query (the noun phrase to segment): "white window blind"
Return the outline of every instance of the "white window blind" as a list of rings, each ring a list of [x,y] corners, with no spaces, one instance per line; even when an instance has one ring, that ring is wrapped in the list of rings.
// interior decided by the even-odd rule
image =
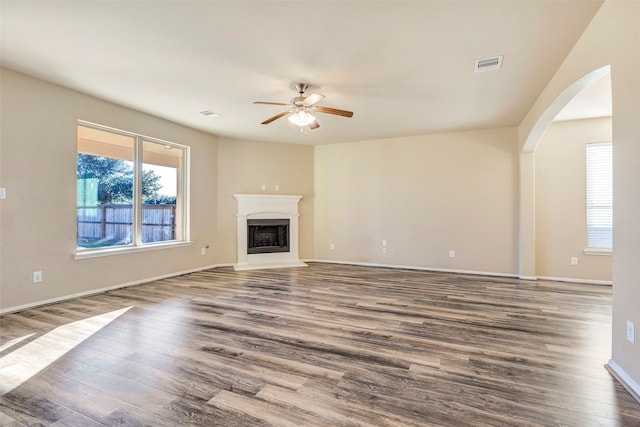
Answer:
[[[612,192],[613,175],[612,142],[598,143],[587,144],[586,149],[587,200],[587,232],[588,248],[612,248],[613,233],[613,201]]]

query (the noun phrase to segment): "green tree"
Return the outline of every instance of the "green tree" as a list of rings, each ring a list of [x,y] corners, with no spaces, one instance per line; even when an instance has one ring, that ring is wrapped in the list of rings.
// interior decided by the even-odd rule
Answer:
[[[161,177],[152,170],[142,170],[142,195],[143,203],[149,203],[159,197],[158,192],[162,189],[162,185],[160,182]]]
[[[176,196],[160,195],[154,198],[147,198],[144,202],[145,204],[162,205],[175,205],[176,203]]]
[[[110,203],[132,203],[133,195],[133,166],[132,162],[123,160],[99,156],[95,156],[86,154],[78,154],[77,167],[77,179],[94,178],[98,178],[98,201],[103,204]],[[158,192],[162,189],[162,185],[160,182],[161,177],[153,171],[149,170],[144,170],[142,174],[142,192],[143,202],[153,201],[159,198]]]

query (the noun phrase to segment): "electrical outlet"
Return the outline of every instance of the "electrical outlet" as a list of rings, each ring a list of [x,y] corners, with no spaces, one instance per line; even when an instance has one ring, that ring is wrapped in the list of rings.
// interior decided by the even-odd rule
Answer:
[[[387,246],[387,240],[382,240],[382,246],[385,247]]]
[[[33,283],[37,283],[42,282],[43,278],[43,276],[42,271],[37,271],[33,272]]]
[[[202,256],[206,255],[206,248],[201,248],[201,251],[200,252]]]
[[[578,265],[578,258],[576,257],[571,257],[571,265]]]
[[[2,187],[0,187],[0,199],[6,199],[6,188]]]
[[[453,258],[454,256],[455,258],[455,252],[454,250],[450,250],[449,253],[449,257]]]
[[[626,332],[627,340],[633,344],[635,343],[635,330],[634,323],[630,321],[627,321],[627,325]]]
[[[335,247],[334,243],[330,243],[330,250],[334,250],[335,248]]]
[[[264,191],[266,191],[266,184],[262,184],[261,186],[261,190]]]
[[[382,254],[386,254],[387,253],[387,249],[386,247],[382,247]]]
[[[275,190],[278,191],[280,190],[280,186],[279,185],[275,185]]]

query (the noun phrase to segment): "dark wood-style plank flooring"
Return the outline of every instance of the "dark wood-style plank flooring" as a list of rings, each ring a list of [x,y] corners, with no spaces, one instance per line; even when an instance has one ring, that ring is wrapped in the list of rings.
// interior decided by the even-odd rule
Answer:
[[[610,357],[611,287],[450,274],[339,265],[311,264],[309,268],[281,269],[240,272],[227,268],[205,271],[5,315],[0,320],[0,425],[13,426],[371,426],[640,426],[640,406],[602,367]]]

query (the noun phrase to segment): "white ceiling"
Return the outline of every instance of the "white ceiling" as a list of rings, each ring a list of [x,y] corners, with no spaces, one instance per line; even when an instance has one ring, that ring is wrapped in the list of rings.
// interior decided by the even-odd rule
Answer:
[[[599,7],[602,1],[202,1],[126,1],[0,1],[0,56],[3,66],[218,135],[262,141],[314,144],[376,139],[457,130],[517,126],[562,62]],[[310,90],[327,96],[318,105],[355,111],[352,119],[317,113],[321,127],[304,136],[284,118],[263,126],[260,122],[282,111],[282,107],[251,104],[255,101],[287,102],[296,95],[293,85],[298,81],[310,83]],[[474,59],[504,54],[503,70],[474,74]],[[209,108],[222,116],[207,119],[198,112]]]

